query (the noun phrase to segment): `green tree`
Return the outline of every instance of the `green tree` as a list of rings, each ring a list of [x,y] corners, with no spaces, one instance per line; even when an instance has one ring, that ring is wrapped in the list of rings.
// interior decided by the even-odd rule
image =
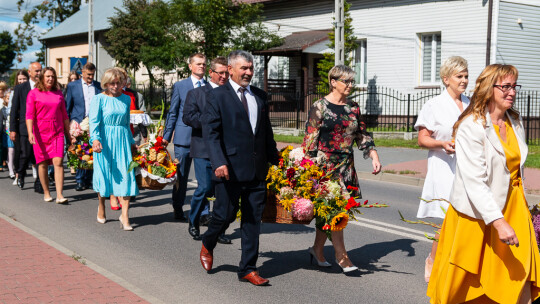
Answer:
[[[243,49],[247,51],[261,50],[282,44],[282,38],[271,32],[262,24],[262,4],[248,4],[230,0],[172,0],[171,5],[171,10],[179,13],[179,19],[183,21],[186,28],[190,29],[192,41],[196,46],[199,52],[203,53],[209,58],[215,58],[216,56],[225,55],[233,49]]]
[[[15,44],[11,35],[8,31],[4,31],[0,33],[0,73],[8,72],[13,65],[13,62],[16,56],[15,48],[16,48]]]
[[[36,25],[44,18],[49,29],[52,28],[53,23],[61,23],[80,9],[81,4],[81,0],[45,0],[35,6],[29,11],[25,13],[22,19],[23,22],[18,26],[14,32],[16,37],[16,50],[17,54],[21,54],[27,50],[29,46],[33,46],[33,39],[39,37],[42,33],[36,31]],[[17,0],[17,5],[19,12],[27,5],[33,4],[31,0]],[[38,58],[44,59],[43,50],[41,50],[41,54],[37,54]]]
[[[352,26],[352,19],[350,15],[349,11],[351,4],[345,1],[344,6],[344,23],[345,45],[345,65],[350,66],[353,59],[349,56],[358,46],[356,41],[357,39],[354,35],[354,30]],[[319,83],[318,90],[325,92],[327,92],[329,88],[328,79],[328,74],[330,70],[335,64],[335,53],[326,53],[322,55],[325,57],[317,64],[318,70],[319,68],[318,74],[320,78]],[[330,49],[335,49],[335,25],[333,31],[328,34],[329,39],[330,43],[328,45]]]

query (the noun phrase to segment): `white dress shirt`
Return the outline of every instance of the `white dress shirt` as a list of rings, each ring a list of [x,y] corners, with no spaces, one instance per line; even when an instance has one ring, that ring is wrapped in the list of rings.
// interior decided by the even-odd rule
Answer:
[[[254,95],[251,90],[249,85],[248,85],[244,94],[245,94],[248,106],[249,112],[249,119],[252,129],[253,133],[255,133],[255,131],[257,120],[257,114],[258,108],[256,100]],[[241,94],[242,94],[239,90],[241,86],[235,82],[231,79],[229,79],[229,81],[235,92],[236,92],[239,99],[238,101],[241,103]]]
[[[203,78],[199,79],[198,79],[193,75],[191,75],[190,78],[192,81],[194,89],[195,88],[199,87],[197,86],[197,82],[201,81],[200,82],[200,86],[205,86],[206,83]]]
[[[81,80],[82,84],[82,88],[85,101],[85,117],[87,117],[89,113],[91,101],[95,94],[95,88],[92,81],[89,85],[83,80]]]
[[[211,81],[209,81],[209,84],[213,87],[211,88],[215,88],[219,87],[219,85],[214,83]]]
[[[31,86],[31,89],[34,89],[36,84],[33,80],[30,79],[29,81]]]

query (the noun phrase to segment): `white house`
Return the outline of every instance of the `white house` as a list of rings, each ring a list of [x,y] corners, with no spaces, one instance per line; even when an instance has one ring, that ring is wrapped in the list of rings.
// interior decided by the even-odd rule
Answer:
[[[516,66],[520,73],[518,82],[523,86],[523,90],[540,90],[540,0],[395,0],[391,1],[373,0],[347,0],[351,5],[350,12],[355,35],[358,39],[359,47],[353,55],[357,74],[357,82],[360,86],[373,85],[388,87],[406,92],[413,92],[419,89],[441,86],[438,72],[441,61],[450,56],[458,55],[468,59],[471,84],[469,89],[473,89],[476,78],[485,66],[486,62],[512,64]],[[317,77],[316,64],[327,50],[328,39],[314,39],[310,41],[290,43],[293,38],[332,28],[334,5],[334,0],[245,0],[251,3],[263,3],[265,25],[287,39],[283,46],[257,53],[267,57],[269,78],[286,78],[294,80],[297,89],[310,88],[313,77]],[[490,35],[488,21],[490,13],[490,1],[492,1]],[[262,70],[258,76],[262,82]]]

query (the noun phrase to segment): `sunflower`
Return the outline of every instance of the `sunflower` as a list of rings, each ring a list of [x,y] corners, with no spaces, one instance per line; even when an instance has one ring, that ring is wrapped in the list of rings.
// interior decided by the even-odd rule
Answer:
[[[347,213],[343,212],[338,214],[333,218],[332,219],[330,224],[331,228],[331,231],[340,231],[344,229],[347,225],[349,217]]]

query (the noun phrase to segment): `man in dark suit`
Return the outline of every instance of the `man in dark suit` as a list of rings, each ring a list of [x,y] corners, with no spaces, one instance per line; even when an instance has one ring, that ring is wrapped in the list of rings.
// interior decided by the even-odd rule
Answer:
[[[16,86],[15,85],[10,116],[10,139],[14,142],[15,148],[16,158],[15,166],[18,177],[17,184],[21,190],[24,187],[25,181],[24,181],[29,163],[35,163],[33,148],[28,139],[28,133],[26,123],[26,102],[27,96],[30,90],[34,89],[41,73],[42,67],[37,61],[30,64],[28,72],[30,77],[28,81]],[[35,181],[34,190],[39,193],[44,193],[38,177]]]
[[[194,89],[188,92],[184,109],[183,119],[184,123],[192,128],[190,156],[193,160],[194,164],[195,173],[198,185],[192,196],[188,231],[194,240],[201,240],[199,227],[202,216],[208,214],[209,206],[207,198],[214,196],[214,183],[212,180],[212,170],[207,149],[202,134],[202,124],[201,119],[206,103],[206,94],[213,89],[225,84],[228,79],[227,59],[223,57],[217,57],[211,61],[209,73],[210,79],[209,83],[205,86]],[[218,243],[229,244],[232,242],[222,234],[218,238]]]
[[[203,117],[203,134],[214,174],[216,199],[214,203],[213,214],[207,231],[203,236],[200,258],[203,268],[208,271],[212,269],[214,249],[219,235],[224,232],[236,216],[241,198],[241,238],[242,254],[237,274],[240,281],[248,281],[255,285],[267,285],[269,281],[259,276],[256,265],[258,256],[260,225],[266,198],[266,177],[268,169],[268,162],[278,164],[278,155],[268,114],[267,96],[264,91],[249,85],[253,74],[253,56],[245,51],[234,51],[229,54],[228,65],[230,80],[224,85],[209,92],[207,98],[207,103]]]
[[[66,108],[70,120],[79,123],[86,117],[87,117],[90,109],[90,104],[92,97],[102,92],[102,89],[100,83],[94,80],[96,69],[95,64],[88,62],[83,66],[81,79],[70,82],[67,86],[65,100],[66,98]],[[77,185],[75,190],[80,191],[91,187],[93,172],[92,170],[77,169],[76,176]]]
[[[187,188],[187,182],[192,160],[189,155],[192,128],[186,125],[182,120],[187,93],[192,89],[207,85],[203,78],[206,67],[206,58],[204,54],[197,53],[190,56],[188,60],[189,66],[191,73],[190,77],[174,84],[171,100],[171,106],[167,116],[163,138],[163,142],[166,146],[170,142],[174,132],[174,140],[173,138],[175,158],[179,161],[177,165],[177,179],[172,191],[172,202],[175,220],[186,221],[182,208],[185,200]]]

